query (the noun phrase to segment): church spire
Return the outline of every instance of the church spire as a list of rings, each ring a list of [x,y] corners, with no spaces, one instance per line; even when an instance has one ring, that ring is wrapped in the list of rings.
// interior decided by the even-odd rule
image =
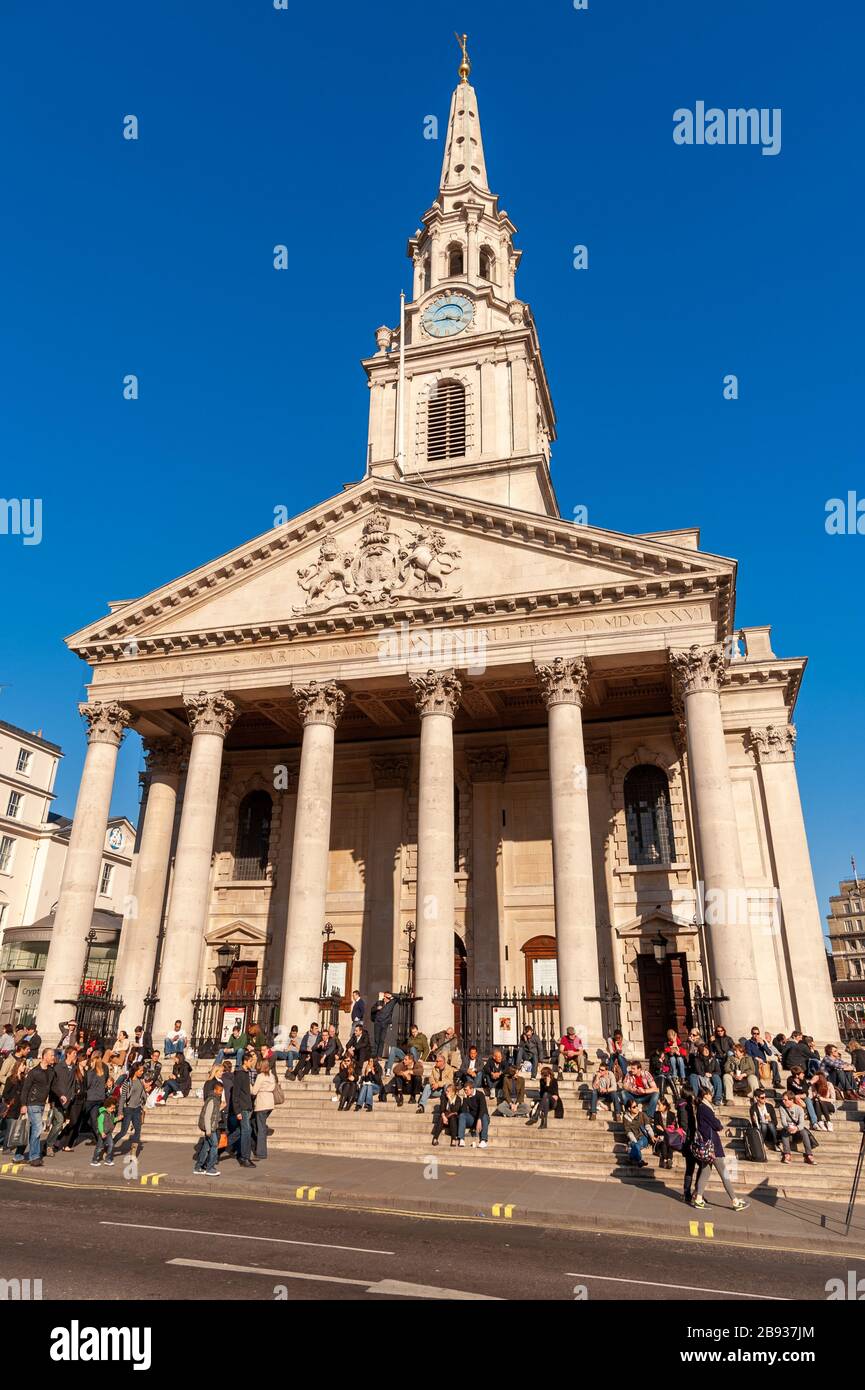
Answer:
[[[470,185],[479,191],[489,193],[476,94],[469,82],[471,67],[467,52],[467,35],[455,35],[463,55],[458,70],[460,80],[452,96],[441,176],[439,200],[458,189],[465,189]]]

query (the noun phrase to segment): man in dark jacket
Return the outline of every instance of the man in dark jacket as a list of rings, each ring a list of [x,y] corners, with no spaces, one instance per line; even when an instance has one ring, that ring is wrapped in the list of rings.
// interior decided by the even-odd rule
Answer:
[[[292,1074],[292,1079],[300,1081],[312,1070],[315,1051],[319,1044],[319,1025],[313,1021],[308,1030],[300,1041],[298,1061]]]
[[[27,1115],[29,1122],[29,1148],[28,1157],[30,1166],[42,1166],[41,1147],[42,1122],[44,1106],[49,1097],[54,1080],[55,1051],[51,1048],[45,1048],[42,1053],[39,1063],[31,1068],[24,1079],[21,1091],[21,1116]]]
[[[396,1026],[394,1015],[397,1004],[393,996],[390,992],[385,991],[379,995],[377,1002],[371,1008],[370,1015],[374,1028],[374,1058],[384,1058],[386,1064],[390,1048],[396,1041],[395,1030]]]
[[[535,1078],[541,1062],[541,1052],[539,1043],[532,1027],[527,1025],[523,1030],[517,1050],[516,1059],[516,1064],[519,1069],[527,1061],[531,1066],[531,1077]]]
[[[365,1002],[358,990],[352,991],[352,1003],[350,1017],[350,1031],[353,1033],[355,1027],[359,1024],[363,1027],[365,1016]]]
[[[733,1052],[734,1044],[723,1025],[719,1025],[715,1030],[710,1043],[711,1051],[720,1061],[722,1073],[727,1057]]]
[[[251,1157],[251,1117],[253,1106],[250,1075],[256,1058],[250,1053],[244,1059],[242,1066],[234,1071],[229,1103],[239,1131],[237,1142],[239,1149],[239,1161],[241,1166],[250,1167],[256,1166]]]
[[[789,1040],[782,1051],[782,1068],[788,1072],[795,1066],[801,1068],[804,1074],[808,1075],[809,1063],[811,1059],[811,1050],[804,1040],[801,1031],[795,1030],[791,1033]]]
[[[326,1074],[329,1076],[337,1058],[341,1055],[343,1050],[334,1025],[329,1025],[327,1031],[321,1034],[317,1044],[312,1050],[312,1075],[318,1075],[323,1065]]]
[[[462,1094],[458,1119],[458,1129],[459,1147],[465,1147],[465,1133],[470,1130],[473,1134],[480,1133],[479,1148],[487,1147],[489,1126],[489,1114],[486,1099],[481,1089],[476,1089],[471,1079],[466,1079]]]
[[[355,1028],[353,1035],[346,1048],[346,1055],[352,1057],[354,1061],[357,1075],[364,1062],[370,1059],[372,1055],[372,1047],[367,1030],[358,1024]]]

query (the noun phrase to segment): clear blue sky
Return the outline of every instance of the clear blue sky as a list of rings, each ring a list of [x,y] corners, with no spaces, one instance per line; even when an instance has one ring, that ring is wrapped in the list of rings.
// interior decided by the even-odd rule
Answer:
[[[56,809],[71,813],[85,745],[76,709],[88,672],[61,639],[104,612],[107,600],[137,596],[268,528],[277,504],[298,512],[356,479],[363,469],[368,394],[358,359],[374,349],[374,328],[397,318],[399,288],[411,288],[404,244],[435,195],[443,147],[422,137],[427,114],[445,123],[459,55],[451,31],[468,29],[491,183],[517,226],[525,254],[517,289],[535,310],[560,425],[553,470],[563,515],[585,504],[592,522],[624,532],[701,525],[704,548],[739,558],[738,623],[773,623],[775,652],[811,658],[798,708],[799,770],[822,910],[857,849],[864,870],[861,606],[865,537],[826,535],[825,500],[865,488],[861,431],[863,282],[861,57],[865,43],[863,7],[733,0],[721,5],[595,0],[581,13],[570,3],[300,4],[278,12],[270,0],[6,2],[0,20],[3,305],[0,374],[3,496],[43,498],[43,543],[0,536],[3,605],[0,717],[43,732],[65,748]],[[672,142],[673,110],[696,104],[782,108],[782,151],[775,158],[746,147],[679,147]],[[139,740],[123,748],[113,811],[136,817]],[[131,371],[140,377],[140,400],[124,402],[120,382]],[[288,245],[291,270],[273,271],[274,244]],[[722,399],[724,374],[739,375],[740,400]],[[589,271],[571,268],[575,243],[589,246]],[[125,114],[140,119],[138,142],[121,139]]]

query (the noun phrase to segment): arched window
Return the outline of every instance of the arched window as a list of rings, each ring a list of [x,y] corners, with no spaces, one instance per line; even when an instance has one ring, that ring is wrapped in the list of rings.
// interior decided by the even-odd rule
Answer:
[[[340,940],[329,940],[324,946],[322,952],[322,996],[330,995],[335,988],[340,990],[340,1008],[344,1010],[350,1008],[353,985],[353,975],[355,948],[348,943]]]
[[[448,270],[448,277],[460,276],[464,274],[464,257],[462,245],[455,243],[449,246],[447,254]]]
[[[465,389],[460,382],[445,380],[437,383],[430,395],[428,406],[427,433],[427,460],[435,460],[466,456],[466,410]]]
[[[491,282],[494,281],[495,258],[490,248],[485,246],[481,248],[479,256],[479,272],[480,278]]]
[[[629,771],[624,780],[624,797],[629,855],[629,862],[634,865],[671,864],[676,858],[673,834],[668,780],[663,771],[652,765],[637,765]]]
[[[238,880],[259,880],[266,877],[272,810],[271,798],[266,791],[252,791],[244,797],[239,806],[234,861],[234,877]]]

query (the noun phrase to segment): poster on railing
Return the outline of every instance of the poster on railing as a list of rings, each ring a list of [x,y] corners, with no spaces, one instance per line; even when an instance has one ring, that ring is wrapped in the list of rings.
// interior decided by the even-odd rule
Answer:
[[[242,1007],[225,1007],[223,1014],[221,1040],[222,1044],[227,1043],[235,1024],[239,1023],[242,1030],[245,1025],[246,1009]]]
[[[516,1008],[500,1007],[492,1007],[493,1021],[493,1045],[498,1046],[509,1046],[516,1045],[519,1037],[518,1016]]]

